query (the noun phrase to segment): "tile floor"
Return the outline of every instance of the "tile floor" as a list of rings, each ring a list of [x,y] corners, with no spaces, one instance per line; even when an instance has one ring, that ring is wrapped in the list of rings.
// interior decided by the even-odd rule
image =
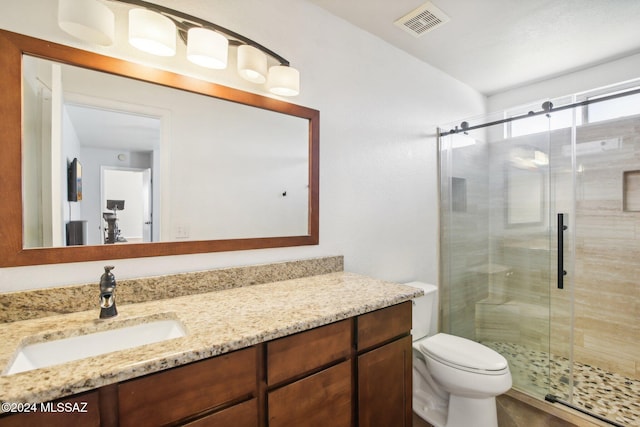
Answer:
[[[571,374],[568,359],[559,357],[552,357],[550,362],[548,353],[528,349],[516,344],[496,342],[482,342],[500,353],[508,360],[513,377],[514,388],[542,397],[549,393],[557,396],[561,399],[626,426],[640,426],[640,380],[626,377],[595,367],[575,362],[573,366],[573,401],[569,396],[570,392]]]

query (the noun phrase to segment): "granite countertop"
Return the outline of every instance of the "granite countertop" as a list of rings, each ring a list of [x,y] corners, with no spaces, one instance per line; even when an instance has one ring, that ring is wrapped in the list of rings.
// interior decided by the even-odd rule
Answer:
[[[0,367],[3,373],[0,377],[0,402],[41,402],[55,399],[232,351],[403,302],[424,294],[422,290],[351,273],[338,272],[322,275],[235,288],[162,300],[118,306],[119,316],[108,320],[98,320],[99,309],[0,324]],[[183,323],[187,336],[53,366],[10,375],[4,375],[18,348],[28,342],[52,340],[74,335],[88,333],[152,321],[160,319],[177,319]]]

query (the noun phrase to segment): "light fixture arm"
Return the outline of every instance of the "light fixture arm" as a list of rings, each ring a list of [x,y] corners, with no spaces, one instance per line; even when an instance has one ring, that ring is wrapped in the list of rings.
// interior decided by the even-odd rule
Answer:
[[[169,8],[142,0],[107,0],[109,1],[128,4],[145,8],[160,13],[173,21],[180,30],[180,37],[186,42],[186,33],[189,28],[200,26],[220,33],[229,39],[230,45],[242,45],[244,44],[252,46],[278,61],[281,66],[290,66],[289,61],[271,50],[256,42],[242,35],[221,26],[185,13]]]

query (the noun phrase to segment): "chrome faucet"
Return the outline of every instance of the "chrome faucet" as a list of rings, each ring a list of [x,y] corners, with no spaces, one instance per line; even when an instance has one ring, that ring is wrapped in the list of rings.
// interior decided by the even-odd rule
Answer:
[[[104,266],[105,272],[101,277],[100,282],[100,305],[101,309],[99,319],[105,319],[117,316],[117,312],[115,298],[116,279],[111,270],[115,268],[114,266]]]

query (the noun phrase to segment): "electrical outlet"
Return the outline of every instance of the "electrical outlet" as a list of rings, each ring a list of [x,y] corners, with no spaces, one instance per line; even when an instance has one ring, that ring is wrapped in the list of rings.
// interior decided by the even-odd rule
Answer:
[[[184,239],[189,238],[189,226],[187,225],[176,225],[175,230],[175,238],[178,239]]]

